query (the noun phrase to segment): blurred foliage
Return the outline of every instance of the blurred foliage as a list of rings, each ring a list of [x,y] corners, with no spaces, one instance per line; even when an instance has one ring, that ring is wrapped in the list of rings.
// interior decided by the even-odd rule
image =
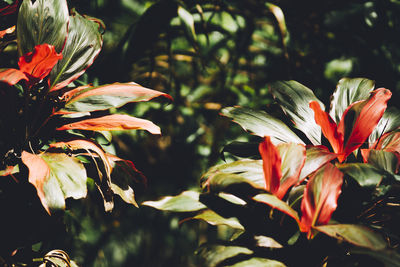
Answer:
[[[276,109],[266,83],[283,79],[294,79],[311,88],[325,103],[340,76],[365,77],[376,80],[377,87],[384,85],[393,91],[393,103],[397,103],[400,90],[400,40],[397,36],[400,29],[400,2],[396,0],[352,1],[317,0],[295,1],[284,0],[266,1],[230,1],[216,0],[212,1],[80,0],[69,0],[69,7],[75,7],[83,14],[101,18],[106,26],[103,50],[92,67],[79,79],[84,83],[97,83],[135,81],[144,86],[169,93],[174,99],[172,104],[154,103],[145,106],[137,103],[126,106],[126,112],[152,120],[163,129],[163,137],[156,137],[138,132],[115,134],[113,146],[119,156],[132,160],[148,179],[148,187],[136,191],[138,202],[177,193],[196,184],[202,173],[220,160],[222,146],[229,141],[254,141],[254,137],[243,136],[239,126],[231,127],[228,119],[219,116],[219,110],[225,106],[242,105],[247,107]],[[222,234],[218,229],[206,229],[202,224],[191,227],[177,225],[180,219],[175,215],[163,214],[146,207],[136,209],[117,201],[113,214],[104,214],[83,201],[72,201],[64,223],[68,226],[66,234],[54,236],[44,245],[48,250],[58,247],[68,252],[73,259],[83,266],[198,266],[197,260],[192,254],[198,244]],[[1,56],[0,66],[17,58],[15,46],[9,45]]]

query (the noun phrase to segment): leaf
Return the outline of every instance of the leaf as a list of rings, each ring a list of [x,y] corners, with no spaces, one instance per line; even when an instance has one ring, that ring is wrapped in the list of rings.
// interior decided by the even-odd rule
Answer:
[[[205,266],[214,267],[218,266],[219,263],[227,259],[232,258],[236,256],[246,254],[244,255],[249,255],[253,253],[252,251],[247,248],[238,246],[228,246],[212,244],[203,244],[197,251],[197,252],[200,256],[206,260],[206,262]]]
[[[397,129],[400,127],[400,111],[394,107],[388,107],[377,125],[369,137],[369,141],[370,145],[374,144],[380,137]]]
[[[114,114],[101,117],[89,119],[82,120],[77,122],[67,124],[60,127],[55,130],[69,130],[74,129],[96,131],[103,131],[122,130],[126,130],[141,129],[146,130],[153,134],[161,134],[160,128],[156,125],[150,121],[130,116],[128,115]]]
[[[184,24],[189,35],[192,40],[196,40],[196,35],[194,21],[192,14],[187,11],[184,7],[180,6],[178,6],[177,13],[180,19],[183,23]]]
[[[300,222],[299,217],[296,211],[291,208],[287,203],[281,200],[275,196],[270,194],[259,194],[255,196],[254,195],[253,200],[264,203],[272,207],[273,208],[278,210],[288,215],[294,219],[299,223]]]
[[[28,77],[21,71],[17,69],[6,69],[0,72],[0,82],[4,82],[12,86],[13,85],[17,84],[21,79],[28,81]]]
[[[344,164],[337,164],[336,166],[344,173],[348,175],[352,178],[362,187],[370,187],[375,188],[381,181],[383,177],[383,175],[378,169],[373,166],[369,164],[363,163],[348,163]]]
[[[256,246],[260,247],[277,248],[283,248],[283,246],[275,240],[273,238],[265,236],[254,236],[254,238],[256,242]]]
[[[282,176],[281,165],[281,158],[278,150],[272,143],[269,136],[265,136],[263,141],[259,145],[259,152],[262,158],[263,164],[263,170],[265,182],[265,189],[269,192],[273,194],[277,193],[280,186],[280,180]]]
[[[168,94],[146,88],[134,83],[116,83],[108,85],[104,85],[96,87],[81,87],[70,91],[64,94],[63,97],[66,101],[64,107],[55,114],[65,114],[77,112],[89,112],[121,107],[127,103],[132,102],[147,101],[159,96],[163,96],[172,99]]]
[[[399,153],[400,153],[400,129],[387,133],[382,136],[378,143],[372,145],[372,148],[374,148],[378,150],[382,150],[390,152]]]
[[[242,261],[233,265],[230,266],[233,267],[246,267],[250,266],[255,267],[285,267],[286,265],[281,262],[274,260],[264,258],[256,257],[252,257],[252,258],[248,260]]]
[[[381,250],[385,248],[386,244],[382,236],[376,233],[370,229],[366,227],[358,225],[346,224],[334,224],[330,225],[326,225],[314,227],[316,229],[332,237],[337,239],[346,241],[353,244],[357,246],[365,247],[374,250]]]
[[[312,173],[314,172],[327,163],[331,161],[337,157],[337,155],[329,151],[326,147],[322,146],[310,146],[306,148],[306,160],[301,172],[299,179],[301,181]]]
[[[258,185],[253,183],[251,180],[247,179],[241,175],[239,175],[232,173],[217,173],[210,176],[202,185],[203,188],[207,188],[208,191],[217,193],[222,192],[231,193],[236,192],[242,194],[253,194],[261,189]]]
[[[312,90],[297,82],[292,80],[293,81],[279,81],[272,84],[271,85],[272,94],[285,112],[293,121],[296,127],[303,132],[314,145],[321,145],[321,131],[319,126],[315,123],[313,111],[310,109],[309,104],[312,101],[317,101],[323,108],[323,104],[317,99]]]
[[[344,136],[344,143],[343,154],[338,157],[341,162],[351,153],[363,144],[376,126],[386,110],[388,100],[390,99],[392,94],[389,90],[382,88],[372,91],[370,98],[361,102],[357,102],[348,107],[345,111],[338,127],[338,131]]]
[[[222,110],[222,115],[234,119],[232,120],[242,126],[246,131],[250,131],[257,135],[262,137],[266,136],[270,136],[273,143],[276,144],[283,142],[288,143],[295,143],[304,144],[304,142],[292,131],[281,121],[271,116],[263,111],[259,111],[241,107],[229,107]]]
[[[400,265],[400,254],[396,253],[396,251],[387,249],[383,250],[376,251],[368,249],[364,249],[359,247],[356,247],[350,250],[350,254],[354,254],[369,255],[385,264],[383,265],[386,267],[399,267]]]
[[[24,0],[21,5],[18,16],[17,27],[18,49],[20,55],[23,55],[34,50],[35,45],[45,44],[54,45],[56,52],[61,52],[64,46],[68,34],[67,32],[69,17],[67,3],[65,0],[36,0],[33,4],[31,0]]]
[[[99,26],[97,23],[87,19],[82,16],[75,11],[74,11],[69,20],[68,37],[66,41],[65,46],[62,52],[63,59],[59,61],[50,74],[51,87],[50,91],[58,90],[66,86],[83,74],[92,63],[99,53],[102,46],[102,38],[99,30]]]
[[[339,82],[332,96],[331,103],[330,111],[329,113],[336,123],[339,123],[345,110],[349,106],[353,103],[358,101],[368,99],[370,95],[370,93],[374,88],[375,82],[371,80],[363,78],[342,78]]]
[[[376,150],[372,149],[369,153],[368,158],[368,163],[369,163],[379,169],[384,170],[390,173],[391,174],[396,174],[398,169],[399,164],[399,160],[398,156],[394,153],[381,150]]]
[[[313,236],[310,230],[312,226],[319,225],[323,225],[328,223],[332,214],[336,209],[337,205],[337,200],[341,192],[341,188],[343,181],[343,173],[338,170],[335,166],[329,163],[322,168],[318,170],[308,182],[304,191],[304,195],[302,200],[301,207],[302,216],[300,224],[300,230],[303,232],[309,232],[309,238]]]
[[[189,219],[196,219],[203,220],[212,225],[225,225],[235,229],[242,230],[244,230],[244,228],[240,223],[237,218],[234,217],[230,218],[225,218],[219,215],[213,211],[208,209],[201,212],[195,216]]]
[[[183,191],[180,195],[163,197],[160,201],[146,201],[141,204],[147,206],[149,206],[161,210],[165,211],[184,212],[189,212],[202,210],[208,208],[199,201],[199,193],[194,191]]]

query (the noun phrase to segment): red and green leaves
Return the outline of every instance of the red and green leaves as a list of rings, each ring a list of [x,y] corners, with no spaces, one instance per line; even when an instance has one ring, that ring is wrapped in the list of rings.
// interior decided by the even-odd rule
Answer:
[[[321,108],[317,102],[311,102],[310,107],[314,110],[315,116],[315,120],[321,127],[323,133],[330,143],[335,153],[337,153],[339,161],[342,162],[346,159],[349,154],[361,146],[366,140],[372,132],[378,123],[387,107],[387,103],[391,96],[391,92],[383,87],[372,92],[369,99],[354,103],[345,110],[338,126],[336,124],[330,116],[329,114],[321,110]]]

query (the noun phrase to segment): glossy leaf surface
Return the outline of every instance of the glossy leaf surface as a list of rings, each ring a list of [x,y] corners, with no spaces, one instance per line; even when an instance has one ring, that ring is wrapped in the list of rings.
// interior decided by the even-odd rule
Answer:
[[[377,186],[381,181],[383,177],[383,176],[382,172],[370,164],[362,163],[347,163],[345,164],[338,164],[337,167],[344,173],[348,175],[354,179],[360,186],[365,187],[371,187],[373,188]]]
[[[326,147],[322,146],[310,146],[306,148],[306,160],[300,174],[299,180],[302,180],[317,170],[325,164],[333,160],[337,157],[337,155],[329,151]]]
[[[249,266],[256,267],[266,267],[264,266],[273,267],[285,267],[286,265],[281,262],[274,260],[264,258],[256,257],[252,257],[252,258],[248,260],[242,261],[231,266],[234,267],[245,267]]]
[[[255,201],[264,203],[272,207],[273,208],[278,210],[288,215],[294,219],[299,223],[299,217],[296,211],[291,208],[287,203],[281,200],[275,196],[270,194],[259,194],[253,197]]]
[[[231,218],[225,218],[219,215],[213,211],[208,209],[207,209],[192,217],[192,219],[196,219],[203,220],[212,225],[225,225],[235,229],[242,230],[244,230],[244,228],[237,219],[233,217]]]
[[[14,85],[20,81],[22,79],[27,81],[28,79],[28,77],[21,71],[17,69],[5,69],[0,72],[0,82],[4,82],[10,85]]]
[[[399,128],[400,126],[400,111],[397,109],[393,107],[388,107],[378,124],[374,129],[370,136],[369,137],[369,141],[370,145],[372,145],[382,136]]]
[[[228,246],[213,244],[206,244],[202,246],[198,249],[197,253],[201,256],[206,260],[206,262],[205,266],[214,267],[219,266],[218,264],[223,261],[225,260],[236,256],[245,254],[246,255],[252,254],[253,252],[247,248],[239,246]]]
[[[264,140],[260,143],[259,148],[259,152],[262,158],[263,164],[263,170],[265,182],[265,189],[269,192],[273,194],[277,193],[280,186],[280,181],[282,176],[281,165],[281,158],[278,150],[272,143],[269,137],[264,137]]]
[[[157,209],[166,211],[183,212],[189,212],[202,210],[208,208],[199,201],[199,193],[194,191],[183,191],[180,195],[174,196],[170,196],[164,197],[158,201],[146,201],[142,203],[142,205],[149,206]]]

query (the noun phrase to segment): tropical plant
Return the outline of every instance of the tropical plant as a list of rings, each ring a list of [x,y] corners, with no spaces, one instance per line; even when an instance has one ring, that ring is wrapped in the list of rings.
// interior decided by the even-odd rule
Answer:
[[[110,143],[112,136],[108,131],[138,129],[143,129],[153,134],[161,134],[160,128],[150,121],[123,114],[117,114],[115,109],[131,102],[144,102],[160,96],[171,98],[167,94],[146,88],[132,82],[102,85],[84,84],[76,81],[90,66],[101,51],[103,24],[99,19],[80,15],[76,10],[69,11],[66,0],[26,0],[0,5],[0,15],[11,27],[0,32],[0,52],[6,49],[17,49],[19,55],[18,68],[0,68],[0,123],[2,130],[0,142],[0,162],[1,172],[0,205],[6,226],[1,231],[0,257],[8,258],[15,249],[31,245],[41,240],[40,233],[31,230],[37,227],[45,229],[46,225],[40,225],[41,220],[57,214],[66,208],[66,199],[70,198],[79,199],[87,196],[87,184],[92,185],[99,190],[106,212],[113,209],[113,195],[117,194],[126,202],[137,206],[133,189],[136,183],[145,182],[143,174],[137,170],[131,161],[124,160],[106,151],[102,144]],[[21,214],[24,210],[12,211],[19,208],[12,203],[17,199],[23,203],[24,207],[33,206],[39,198],[41,205],[31,214]],[[22,234],[17,234],[23,224],[30,220],[39,221]],[[21,199],[21,195],[29,189],[32,184],[37,195],[31,193]],[[18,21],[13,21],[17,16],[12,16],[18,9]]]
[[[400,113],[394,108],[386,110],[391,94],[389,90],[382,88],[374,90],[374,81],[361,78],[351,79],[345,78],[339,81],[331,100],[329,113],[324,111],[323,105],[309,88],[295,81],[283,81],[270,84],[271,93],[293,124],[289,125],[265,112],[237,106],[223,109],[222,114],[263,139],[259,141],[258,147],[247,143],[235,143],[227,145],[223,151],[229,151],[236,160],[213,167],[201,177],[201,191],[186,191],[179,195],[166,197],[158,201],[147,201],[142,204],[167,211],[194,213],[185,219],[201,219],[212,225],[225,225],[230,229],[222,240],[216,243],[203,244],[198,251],[203,255],[208,266],[327,266],[354,266],[373,262],[375,266],[398,266],[400,257],[396,250],[400,234],[394,222],[400,219],[396,210],[398,206],[399,164],[398,134]]]

